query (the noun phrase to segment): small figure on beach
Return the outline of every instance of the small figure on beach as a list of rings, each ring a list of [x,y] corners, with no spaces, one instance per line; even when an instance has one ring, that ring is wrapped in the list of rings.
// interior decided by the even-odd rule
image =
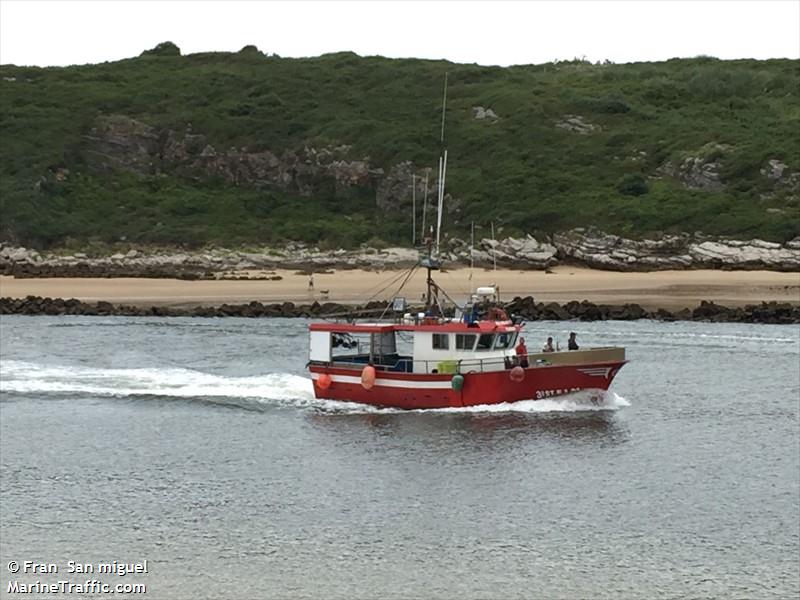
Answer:
[[[571,350],[578,350],[579,346],[576,340],[576,334],[575,332],[571,332],[569,336],[568,343],[568,349]]]
[[[519,366],[526,369],[529,365],[528,358],[528,352],[525,342],[524,338],[520,337],[519,342],[515,349],[516,355],[519,361]]]
[[[310,273],[309,277],[308,288],[309,291],[313,291],[314,289],[314,282],[313,273]]]
[[[555,350],[553,344],[553,339],[552,337],[548,337],[544,346],[542,350],[542,352],[555,352]]]

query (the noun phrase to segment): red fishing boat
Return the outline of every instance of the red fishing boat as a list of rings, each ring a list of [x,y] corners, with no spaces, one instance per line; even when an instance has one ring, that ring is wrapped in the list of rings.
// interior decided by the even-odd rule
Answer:
[[[420,265],[427,269],[427,294],[423,312],[407,313],[403,298],[394,298],[392,320],[361,323],[315,323],[310,325],[310,350],[308,366],[317,398],[358,402],[376,406],[409,409],[426,409],[494,404],[549,398],[583,390],[606,391],[625,361],[625,348],[595,348],[562,352],[520,353],[516,344],[523,326],[498,307],[499,296],[494,288],[478,288],[476,295],[460,305],[452,300],[432,279],[432,271],[440,268],[439,247],[448,152],[444,149],[439,161],[437,224],[434,243],[433,226],[426,241],[427,255],[406,275],[405,282]],[[423,212],[423,232],[427,208],[427,176]],[[441,141],[443,145],[445,107],[443,103]],[[412,193],[417,189],[412,179]]]
[[[626,360],[624,347],[612,347],[520,354],[516,345],[524,325],[511,319],[493,301],[494,288],[478,288],[479,294],[461,308],[460,315],[449,318],[441,317],[438,300],[441,291],[431,278],[432,261],[427,260],[428,274],[427,310],[419,313],[402,313],[403,301],[394,301],[395,318],[389,321],[310,324],[310,350],[308,366],[317,398],[359,402],[376,406],[415,409],[459,407],[549,398],[583,390],[607,390]]]
[[[415,409],[458,407],[548,398],[586,389],[606,391],[625,361],[624,348],[594,348],[587,350],[528,355],[529,367],[509,366],[515,355],[513,345],[521,327],[508,322],[480,321],[475,329],[463,322],[445,322],[433,324],[344,324],[322,323],[311,325],[311,360],[309,366],[317,398],[353,401],[379,406]],[[332,341],[354,339],[357,352],[336,354],[332,351]],[[414,348],[408,353],[397,352],[396,336],[410,333]],[[367,349],[354,336],[364,335],[369,340]]]

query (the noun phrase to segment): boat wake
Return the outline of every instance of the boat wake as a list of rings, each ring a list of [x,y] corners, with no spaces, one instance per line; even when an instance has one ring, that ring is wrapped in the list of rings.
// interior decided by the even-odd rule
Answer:
[[[612,391],[596,390],[584,390],[553,398],[538,400],[530,400],[507,403],[479,405],[469,407],[436,409],[435,412],[472,412],[479,413],[512,412],[535,413],[600,411],[612,411],[631,405],[627,400]]]
[[[100,368],[80,366],[45,365],[13,360],[2,360],[0,364],[0,393],[55,398],[96,397],[127,399],[175,399],[198,400],[216,404],[261,410],[271,407],[293,407],[338,414],[389,413],[405,414],[419,412],[433,413],[540,412],[569,412],[615,410],[630,405],[625,399],[612,392],[587,390],[551,399],[466,407],[409,411],[330,400],[318,400],[314,396],[311,380],[306,377],[284,373],[240,377],[215,375],[184,368]]]
[[[269,374],[261,376],[238,377],[215,375],[184,368],[96,368],[79,366],[41,365],[20,361],[0,361],[0,392],[52,397],[65,397],[160,398],[198,399],[216,403],[255,408],[270,405],[312,406],[316,403],[310,379],[289,374]]]

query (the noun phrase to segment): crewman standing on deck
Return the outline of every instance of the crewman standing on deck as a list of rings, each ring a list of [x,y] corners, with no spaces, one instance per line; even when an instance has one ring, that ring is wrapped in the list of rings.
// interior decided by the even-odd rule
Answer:
[[[529,366],[528,357],[528,352],[525,342],[524,338],[520,337],[519,342],[515,349],[516,354],[519,360],[520,367],[526,368]]]
[[[569,336],[568,343],[568,350],[578,350],[579,346],[576,340],[576,334],[575,332],[571,332]]]

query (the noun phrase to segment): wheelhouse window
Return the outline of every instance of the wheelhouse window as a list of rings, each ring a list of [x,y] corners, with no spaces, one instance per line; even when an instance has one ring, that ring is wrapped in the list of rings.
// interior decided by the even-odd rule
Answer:
[[[495,349],[506,349],[511,345],[513,337],[513,333],[503,333],[497,335],[494,346]]]
[[[432,334],[432,348],[434,349],[445,350],[449,349],[449,335],[445,334]]]
[[[481,334],[478,340],[476,350],[480,351],[483,350],[490,350],[493,344],[494,336],[493,334]]]
[[[456,334],[456,350],[465,350],[470,351],[474,348],[477,335],[473,334]]]

